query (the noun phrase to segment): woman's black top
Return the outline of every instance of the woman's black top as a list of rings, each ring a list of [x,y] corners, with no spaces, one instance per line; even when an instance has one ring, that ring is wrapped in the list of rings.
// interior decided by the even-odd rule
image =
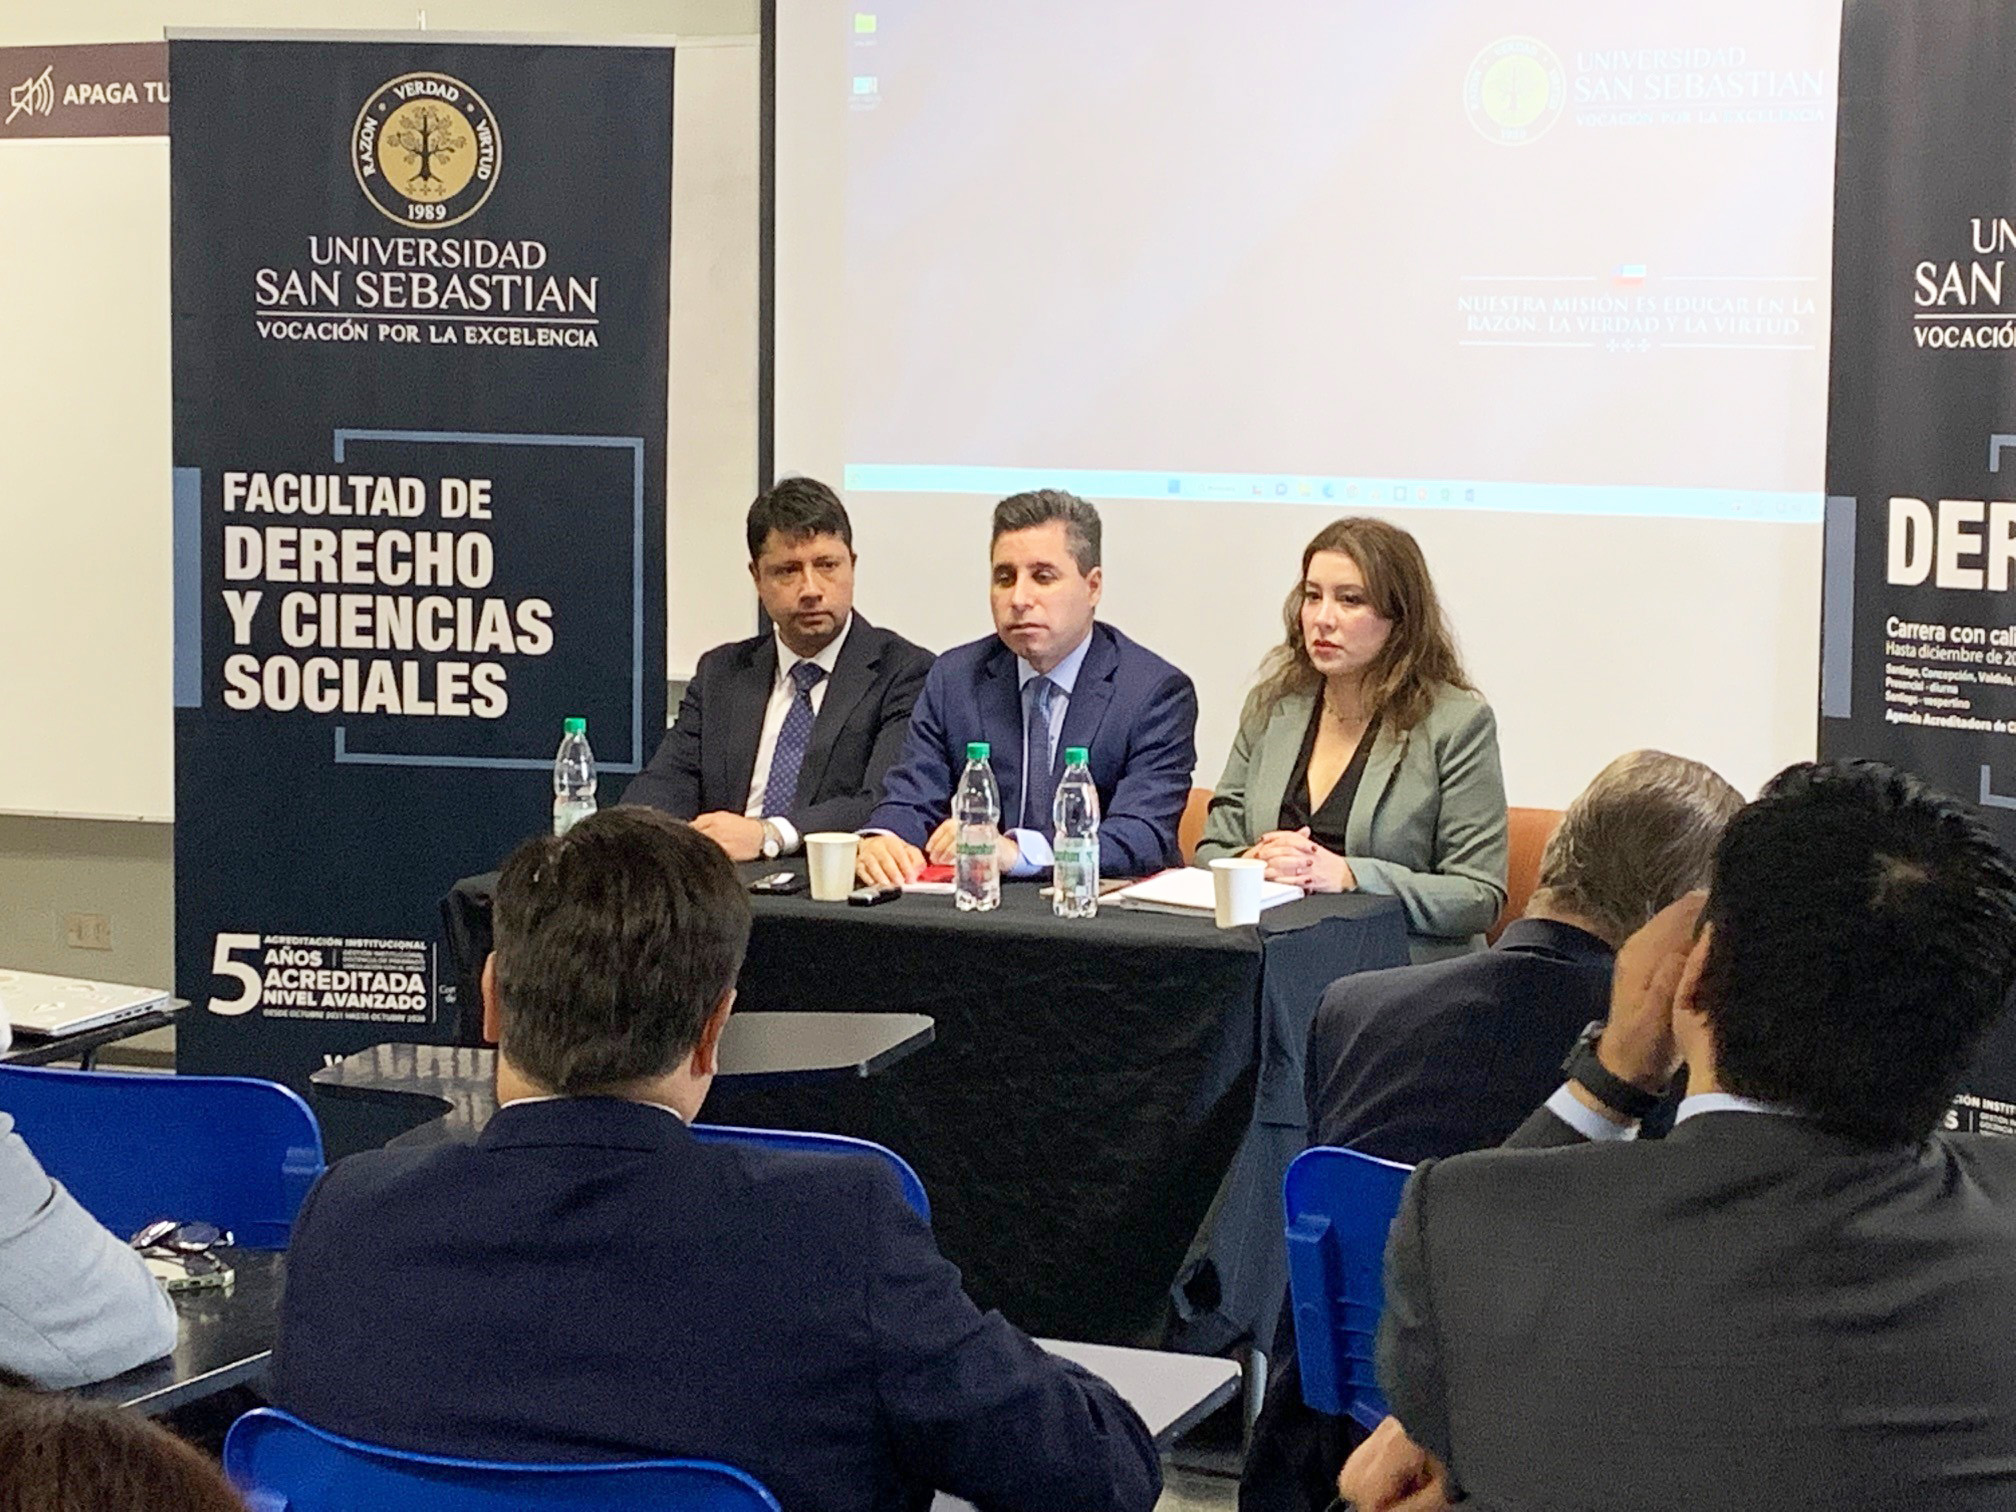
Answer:
[[[1368,755],[1379,730],[1380,720],[1377,715],[1369,722],[1344,772],[1340,775],[1319,808],[1312,813],[1309,799],[1308,769],[1325,707],[1320,696],[1315,703],[1302,745],[1287,786],[1279,816],[1279,829],[1293,831],[1308,825],[1313,841],[1339,856],[1346,853],[1345,838],[1350,811],[1361,782]]]

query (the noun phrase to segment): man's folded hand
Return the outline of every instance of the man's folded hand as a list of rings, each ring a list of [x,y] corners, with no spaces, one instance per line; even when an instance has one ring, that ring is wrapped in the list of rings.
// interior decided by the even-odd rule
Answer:
[[[1338,1479],[1339,1497],[1358,1512],[1443,1512],[1451,1507],[1447,1472],[1434,1456],[1413,1442],[1397,1419],[1389,1415],[1348,1458]]]

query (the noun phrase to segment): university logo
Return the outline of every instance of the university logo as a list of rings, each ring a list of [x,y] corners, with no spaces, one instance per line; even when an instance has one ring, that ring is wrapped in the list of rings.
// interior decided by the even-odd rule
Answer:
[[[404,226],[436,228],[451,226],[469,218],[483,205],[496,185],[502,158],[501,132],[487,103],[465,83],[440,72],[422,71],[393,78],[374,92],[361,109],[351,136],[351,162],[361,189],[380,212]]]
[[[1471,124],[1487,139],[1508,146],[1526,146],[1544,134],[1561,115],[1567,96],[1565,73],[1559,57],[1545,44],[1526,36],[1508,36],[1488,45],[1471,64],[1464,86],[1464,105]]]

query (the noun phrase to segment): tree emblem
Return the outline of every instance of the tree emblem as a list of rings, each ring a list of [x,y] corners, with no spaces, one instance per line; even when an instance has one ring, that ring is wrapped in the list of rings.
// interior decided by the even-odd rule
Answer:
[[[435,171],[436,161],[444,163],[468,146],[468,138],[459,127],[465,124],[459,113],[426,102],[397,114],[389,126],[386,141],[388,146],[398,150],[415,170],[404,191],[414,198],[439,198],[451,191],[441,175]]]
[[[421,71],[390,78],[365,98],[351,130],[349,156],[361,192],[382,215],[405,227],[437,229],[461,223],[479,210],[496,186],[502,162],[502,137],[496,117],[485,100],[465,82],[439,72]]]

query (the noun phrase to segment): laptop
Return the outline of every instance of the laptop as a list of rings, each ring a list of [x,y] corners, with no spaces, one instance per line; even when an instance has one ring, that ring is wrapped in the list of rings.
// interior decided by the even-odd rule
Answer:
[[[166,990],[5,970],[0,970],[0,1016],[17,1032],[50,1037],[82,1033],[167,1007],[171,996]]]

